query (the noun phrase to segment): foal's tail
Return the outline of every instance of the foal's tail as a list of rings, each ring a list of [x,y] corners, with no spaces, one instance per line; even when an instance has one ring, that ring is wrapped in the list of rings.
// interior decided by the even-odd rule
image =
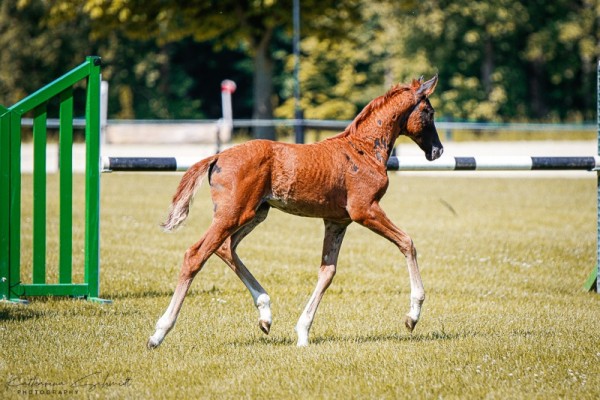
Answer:
[[[172,231],[180,226],[187,217],[192,200],[196,192],[200,186],[211,165],[218,158],[218,154],[204,159],[191,166],[184,174],[173,197],[167,220],[161,225],[165,231]]]

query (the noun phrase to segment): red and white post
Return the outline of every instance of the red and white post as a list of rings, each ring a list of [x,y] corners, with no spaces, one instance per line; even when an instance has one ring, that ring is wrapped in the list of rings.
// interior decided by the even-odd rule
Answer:
[[[237,87],[234,81],[227,79],[221,82],[221,95],[223,116],[219,123],[219,127],[217,135],[217,152],[220,152],[221,143],[224,141],[230,141],[233,128],[233,120],[231,96],[235,91]]]

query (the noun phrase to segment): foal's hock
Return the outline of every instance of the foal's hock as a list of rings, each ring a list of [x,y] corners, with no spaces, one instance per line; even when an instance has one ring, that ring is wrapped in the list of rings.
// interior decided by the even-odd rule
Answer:
[[[429,161],[439,158],[443,151],[434,123],[434,111],[428,99],[439,79],[435,76],[428,81],[414,80],[410,85],[394,85],[386,94],[371,101],[344,131],[333,137],[314,144],[300,145],[258,140],[250,141],[198,162],[185,173],[174,196],[168,218],[163,227],[170,232],[186,220],[193,195],[207,174],[214,208],[212,224],[200,239],[186,251],[174,295],[166,311],[157,322],[155,333],[148,339],[148,348],[158,347],[175,323],[187,292],[194,278],[212,254],[216,254],[231,268],[247,287],[259,312],[259,327],[267,335],[271,329],[272,319],[269,295],[237,256],[236,249],[241,240],[266,218],[271,207],[299,216],[323,218],[325,233],[321,263],[316,287],[297,323],[298,346],[308,346],[309,331],[319,304],[335,275],[338,255],[347,226],[352,222],[359,223],[394,243],[406,257],[411,286],[410,309],[405,318],[405,326],[412,331],[419,319],[425,295],[418,267],[416,252],[411,238],[390,221],[378,203],[389,187],[386,166],[398,135],[408,135],[423,151]]]

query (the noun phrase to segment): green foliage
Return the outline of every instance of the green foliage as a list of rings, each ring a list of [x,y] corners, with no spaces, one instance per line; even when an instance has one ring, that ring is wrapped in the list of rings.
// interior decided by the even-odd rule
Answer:
[[[106,63],[103,69],[103,78],[110,82],[114,89],[110,92],[112,101],[109,110],[119,110],[115,117],[132,119],[138,117],[151,116],[156,119],[191,118],[200,118],[207,117],[202,113],[201,106],[202,100],[198,98],[192,99],[189,94],[194,83],[194,79],[185,71],[185,64],[172,64],[171,61],[179,50],[176,46],[168,45],[158,48],[153,42],[147,41],[143,42],[139,41],[133,42],[129,39],[121,36],[116,32],[105,39],[108,43],[102,46],[99,51]]]
[[[575,122],[594,120],[596,115],[595,64],[600,55],[600,4],[594,0],[548,2],[440,0],[375,2],[362,0],[340,2],[311,0],[301,2],[301,104],[307,118],[351,119],[370,99],[385,92],[392,84],[439,72],[439,86],[432,100],[441,118],[460,120]],[[104,76],[111,84],[109,116],[123,118],[218,118],[220,114],[219,82],[234,77],[239,86],[234,98],[235,117],[292,117],[294,108],[291,46],[292,0],[242,1],[76,0],[5,0],[0,5],[0,104],[9,105],[76,65],[88,54],[100,54],[105,62]]]
[[[330,40],[319,40],[314,36],[303,41],[302,46],[303,53],[311,55],[303,58],[300,72],[301,90],[302,95],[300,106],[305,112],[305,117],[311,119],[353,119],[357,112],[357,104],[364,103],[364,99],[355,97],[361,93],[366,81],[366,73],[357,71],[360,60],[356,57],[352,57],[358,46],[349,41],[337,42]],[[295,102],[292,94],[294,81],[291,75],[285,82],[286,84],[281,93],[281,97],[286,100],[276,111],[275,115],[279,117],[290,118],[294,117]],[[294,57],[290,56],[287,60],[287,70],[293,69]]]
[[[418,2],[363,2],[362,9],[363,29],[349,30],[343,42],[311,37],[304,40],[301,76],[302,88],[302,103],[308,115],[337,119],[341,108],[351,115],[359,107],[397,82],[406,82],[421,75],[440,73],[440,83],[433,101],[439,115],[451,119],[495,121],[519,121],[523,120],[570,121],[594,120],[595,114],[595,61],[599,54],[600,29],[597,24],[600,8],[592,2],[549,4],[504,0],[499,2],[445,1],[430,1]],[[291,98],[278,109],[278,115],[292,116]],[[347,84],[352,86],[351,94],[338,88]],[[353,77],[343,75],[350,70]]]
[[[600,14],[600,7],[593,1],[524,2],[513,0],[504,0],[496,2],[473,1],[427,1],[418,3],[413,11],[416,16],[406,40],[410,43],[413,51],[422,50],[430,64],[440,71],[440,112],[459,119],[503,120],[539,119],[549,121],[570,120],[574,121],[591,120],[595,117],[595,63],[600,53],[597,46],[600,38],[600,26],[596,23]]]
[[[49,9],[48,3],[40,0],[3,0],[0,4],[0,69],[0,104],[10,106],[84,61],[86,55],[93,53],[86,40],[89,28],[85,21],[68,21],[52,30],[47,30],[42,22]]]
[[[91,22],[93,37],[100,39],[111,35],[116,31],[123,32],[128,38],[140,40],[154,39],[160,47],[190,37],[199,42],[212,41],[217,49],[226,48],[245,51],[254,61],[253,96],[253,116],[260,118],[272,118],[273,70],[273,41],[278,29],[291,27],[291,1],[221,1],[217,3],[211,1],[199,0],[186,2],[133,0],[129,1],[117,0],[108,1],[90,0],[62,0],[54,4],[49,20],[54,25],[60,25],[63,21],[86,15]],[[336,22],[351,23],[354,19],[355,2],[347,2],[341,6],[334,1],[304,1],[302,5],[302,13],[309,26],[314,18],[315,25],[322,25],[321,31],[327,27],[337,26]],[[328,29],[327,34],[336,37],[346,32],[339,29]]]

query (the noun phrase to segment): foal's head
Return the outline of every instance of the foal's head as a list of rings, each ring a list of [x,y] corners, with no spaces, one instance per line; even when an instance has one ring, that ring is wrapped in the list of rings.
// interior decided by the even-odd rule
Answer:
[[[416,104],[401,126],[400,134],[406,135],[414,141],[425,153],[427,160],[432,161],[440,157],[443,152],[443,147],[439,139],[437,131],[434,122],[434,110],[428,98],[434,92],[438,79],[437,74],[433,78],[428,81],[424,82],[422,78],[418,80],[413,80],[411,87],[416,97]]]

